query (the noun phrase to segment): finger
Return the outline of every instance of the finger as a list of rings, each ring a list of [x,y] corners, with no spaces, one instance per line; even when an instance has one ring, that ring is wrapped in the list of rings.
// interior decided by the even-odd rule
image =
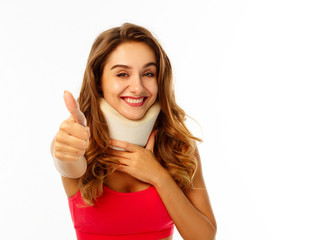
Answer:
[[[85,152],[83,149],[80,149],[69,146],[58,142],[56,142],[55,145],[55,152],[58,152],[63,153],[67,155],[70,155],[76,157],[83,156]]]
[[[110,152],[111,156],[124,158],[128,159],[131,157],[128,155],[132,153],[130,153],[125,151],[117,150],[111,150]]]
[[[147,143],[145,149],[149,150],[153,152],[155,142],[155,138],[157,131],[158,130],[153,130],[151,133]]]
[[[72,147],[84,150],[88,147],[88,142],[87,140],[83,140],[67,134],[64,132],[58,132],[58,134],[56,136],[56,142],[58,142]]]
[[[77,161],[79,158],[79,156],[74,156],[59,152],[55,152],[54,155],[54,157],[60,160],[65,161]]]
[[[129,159],[127,159],[120,157],[115,156],[111,156],[112,161],[114,161],[121,165],[125,166],[129,166],[131,162]]]
[[[121,148],[129,152],[134,152],[138,150],[139,146],[126,142],[118,140],[112,139],[110,140],[110,144],[112,147],[116,147]]]
[[[86,119],[83,113],[79,110],[78,105],[72,94],[68,91],[65,91],[64,94],[64,98],[65,104],[67,108],[75,122],[76,122],[82,125],[82,126],[86,126]]]
[[[119,166],[115,169],[121,172],[127,173],[128,174],[129,173],[128,169],[129,170],[127,166],[121,165],[117,165]]]
[[[63,122],[60,126],[60,130],[68,134],[83,140],[87,140],[88,139],[90,134],[89,132],[89,128],[87,127],[85,127],[75,122],[70,118]]]

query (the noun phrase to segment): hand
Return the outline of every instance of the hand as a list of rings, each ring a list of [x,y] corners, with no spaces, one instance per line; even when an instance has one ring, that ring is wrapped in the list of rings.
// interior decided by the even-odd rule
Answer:
[[[84,156],[85,151],[88,145],[89,133],[89,129],[86,125],[86,120],[84,115],[79,109],[76,101],[70,92],[65,91],[64,96],[64,100],[67,108],[71,115],[68,119],[61,123],[59,130],[56,135],[54,145],[54,155],[57,159],[65,161],[77,161],[80,157]]]
[[[134,177],[139,180],[150,184],[155,185],[164,172],[167,172],[161,165],[157,160],[153,152],[154,145],[155,141],[156,130],[154,130],[149,137],[148,142],[145,148],[136,145],[121,141],[112,139],[110,142],[110,146],[118,147],[123,149],[126,151],[111,150],[111,155],[114,160],[118,161],[120,165],[117,170],[124,172]]]

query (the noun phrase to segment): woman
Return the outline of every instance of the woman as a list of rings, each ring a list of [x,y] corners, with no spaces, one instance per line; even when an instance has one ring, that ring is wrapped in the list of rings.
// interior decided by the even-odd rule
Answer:
[[[183,239],[215,239],[216,223],[203,178],[199,154],[195,142],[199,140],[190,133],[184,123],[186,113],[176,104],[173,90],[171,65],[166,54],[158,42],[147,29],[133,24],[126,23],[119,27],[110,29],[100,34],[93,45],[90,53],[78,102],[80,111],[70,92],[65,92],[64,99],[71,116],[62,123],[52,145],[52,149],[56,167],[62,175],[62,180],[69,204],[78,239],[136,239],[172,239],[174,223]],[[100,106],[101,99],[130,121],[138,121],[143,118],[157,101],[161,110],[145,147],[110,138],[109,127]]]

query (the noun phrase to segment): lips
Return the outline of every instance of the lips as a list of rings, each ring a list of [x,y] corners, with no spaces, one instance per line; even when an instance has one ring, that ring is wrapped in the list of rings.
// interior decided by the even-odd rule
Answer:
[[[120,98],[126,103],[131,106],[138,107],[144,105],[145,101],[146,101],[147,97],[143,96],[144,97],[135,97],[125,96]]]

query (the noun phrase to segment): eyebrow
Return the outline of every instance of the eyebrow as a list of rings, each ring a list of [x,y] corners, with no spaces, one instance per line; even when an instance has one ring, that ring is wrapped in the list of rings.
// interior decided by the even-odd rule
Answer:
[[[113,66],[112,66],[111,70],[113,70],[115,68],[119,68],[132,69],[132,67],[127,65],[121,64],[117,64]],[[146,64],[142,67],[145,68],[146,68],[150,66],[155,66],[157,69],[157,64],[153,62],[150,62]]]

